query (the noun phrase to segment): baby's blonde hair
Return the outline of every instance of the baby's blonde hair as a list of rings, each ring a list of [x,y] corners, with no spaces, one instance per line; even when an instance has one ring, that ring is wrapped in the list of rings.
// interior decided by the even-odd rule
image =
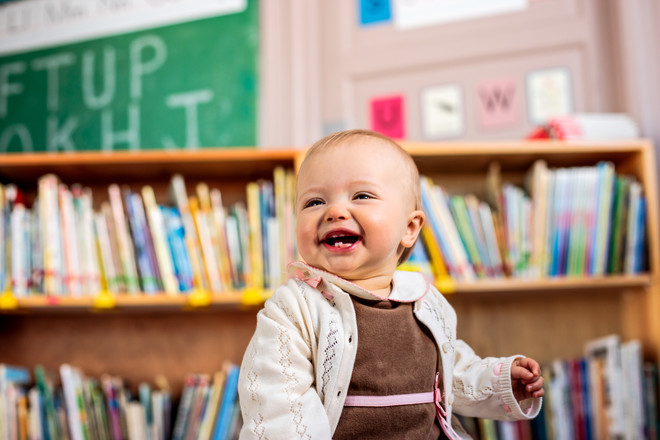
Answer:
[[[422,210],[420,182],[419,171],[411,155],[396,142],[392,139],[384,135],[374,131],[363,129],[351,129],[330,134],[315,142],[308,150],[299,170],[302,170],[310,157],[334,147],[342,145],[351,139],[362,138],[371,138],[382,141],[391,148],[398,153],[408,174],[408,180],[410,192],[413,200],[413,210]],[[398,263],[400,264],[407,260],[412,251],[412,247],[404,249]]]

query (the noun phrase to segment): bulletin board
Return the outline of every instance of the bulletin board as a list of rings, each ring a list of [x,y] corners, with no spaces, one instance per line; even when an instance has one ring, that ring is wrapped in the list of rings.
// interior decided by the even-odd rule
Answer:
[[[190,149],[209,147],[256,146],[257,128],[259,24],[257,0],[248,0],[243,11],[164,26],[141,30],[41,49],[0,56],[0,148],[0,152],[112,150]]]

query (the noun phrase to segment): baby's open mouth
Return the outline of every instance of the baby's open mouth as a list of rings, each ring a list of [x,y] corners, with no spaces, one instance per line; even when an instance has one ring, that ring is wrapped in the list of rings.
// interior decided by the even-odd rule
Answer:
[[[352,235],[345,233],[330,233],[323,239],[323,243],[328,246],[335,248],[347,248],[353,245],[359,241],[360,237],[356,235]]]

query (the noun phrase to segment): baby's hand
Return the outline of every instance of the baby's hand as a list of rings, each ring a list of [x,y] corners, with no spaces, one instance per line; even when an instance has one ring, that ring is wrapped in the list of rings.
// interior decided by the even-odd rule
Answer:
[[[512,387],[514,395],[518,401],[534,397],[542,397],[544,393],[543,385],[545,380],[541,376],[541,370],[539,364],[534,360],[530,358],[518,358],[513,363],[511,367],[511,373]]]

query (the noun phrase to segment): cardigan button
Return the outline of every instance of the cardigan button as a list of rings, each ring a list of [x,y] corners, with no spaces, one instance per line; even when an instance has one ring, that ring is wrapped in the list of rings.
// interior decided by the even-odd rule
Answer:
[[[337,398],[340,398],[342,393],[340,389],[337,394]]]
[[[349,335],[348,339],[348,343],[352,343],[353,340],[352,335]]]
[[[451,344],[448,342],[444,342],[446,343],[442,344],[442,350],[446,355],[449,352],[451,348]]]

